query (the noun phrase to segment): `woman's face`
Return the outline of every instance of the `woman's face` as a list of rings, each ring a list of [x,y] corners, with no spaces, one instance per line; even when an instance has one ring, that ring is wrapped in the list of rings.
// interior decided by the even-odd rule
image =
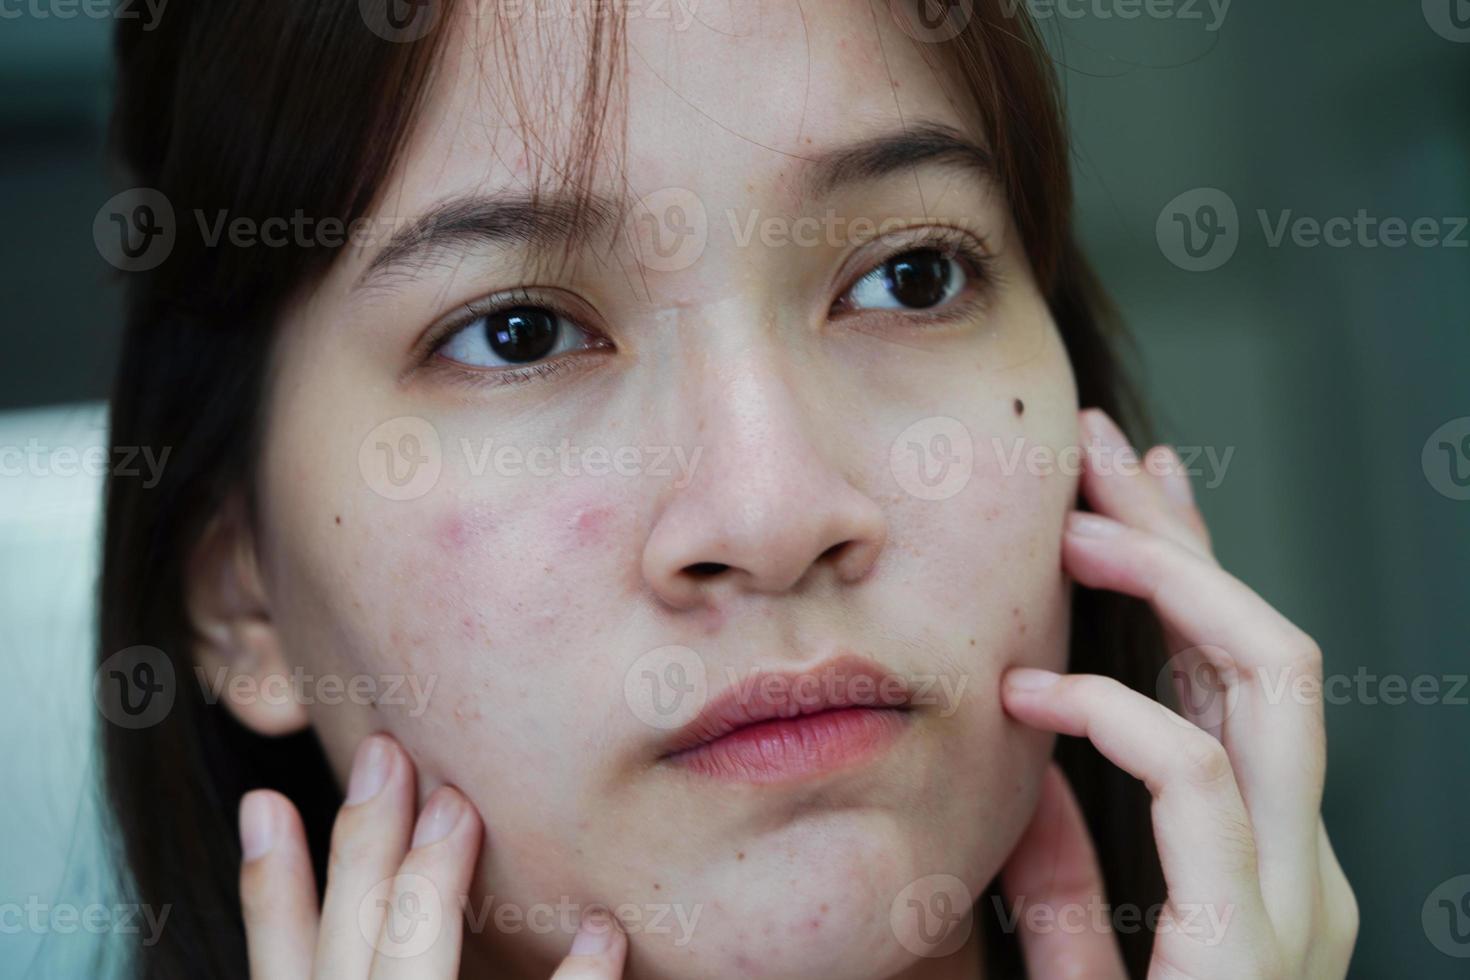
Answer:
[[[582,149],[587,15],[521,5],[499,25],[487,8],[455,20],[436,79],[361,248],[346,248],[326,279],[291,308],[274,356],[257,547],[273,625],[290,661],[310,677],[365,678],[379,699],[318,697],[308,710],[340,778],[367,732],[389,731],[414,757],[423,793],[452,782],[477,806],[487,829],[466,938],[507,971],[545,972],[571,941],[556,910],[605,903],[626,919],[634,974],[652,977],[885,977],[921,960],[902,920],[910,897],[951,874],[976,898],[1003,862],[1029,816],[1050,743],[1003,716],[997,681],[1011,664],[1063,665],[1069,600],[1057,553],[1074,480],[1028,463],[1035,448],[1075,444],[1077,402],[1070,368],[1000,191],[959,141],[979,142],[975,116],[880,5],[766,3],[628,8],[626,91],[615,88],[585,228],[565,205],[563,177]],[[793,706],[868,705],[801,722],[770,723],[681,754],[715,701]],[[883,710],[899,679],[909,685],[905,711]],[[535,183],[538,208],[516,205]]]

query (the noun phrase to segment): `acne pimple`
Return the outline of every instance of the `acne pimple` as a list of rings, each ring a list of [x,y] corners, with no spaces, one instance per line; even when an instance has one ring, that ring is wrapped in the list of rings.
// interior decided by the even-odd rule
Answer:
[[[335,515],[335,524],[340,526],[342,523],[342,517],[339,515]]]
[[[579,546],[590,546],[602,538],[613,514],[613,507],[606,505],[594,505],[579,509],[574,513],[569,522]]]

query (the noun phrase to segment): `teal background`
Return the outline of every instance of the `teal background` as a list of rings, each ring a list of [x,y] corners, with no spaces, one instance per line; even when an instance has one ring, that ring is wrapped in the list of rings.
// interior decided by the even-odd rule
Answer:
[[[1138,363],[1164,439],[1234,453],[1218,486],[1196,485],[1223,562],[1320,641],[1329,675],[1436,677],[1445,691],[1470,670],[1470,503],[1441,494],[1420,453],[1437,427],[1470,414],[1470,248],[1270,245],[1257,215],[1349,216],[1463,218],[1470,214],[1470,48],[1431,29],[1436,2],[1234,2],[1213,32],[1205,20],[1101,17],[1085,14],[1042,22],[1059,60],[1075,137],[1076,179],[1085,244],[1137,337]],[[96,400],[104,395],[116,343],[118,294],[91,240],[92,217],[112,192],[101,151],[108,94],[108,21],[25,17],[0,19],[0,270],[0,410]],[[8,485],[0,490],[0,594],[5,610],[0,656],[16,680],[0,693],[3,785],[30,787],[0,809],[0,904],[35,894],[80,903],[111,894],[96,841],[87,744],[96,713],[85,700],[58,692],[86,690],[85,592],[94,570],[82,523],[96,516],[87,492],[35,495]],[[1363,920],[1353,978],[1470,976],[1470,944],[1446,940],[1444,913],[1424,907],[1432,891],[1470,869],[1470,705],[1389,703],[1354,696],[1328,706],[1330,759],[1324,811],[1333,842],[1355,886]],[[1171,200],[1198,187],[1222,190],[1238,210],[1238,250],[1218,269],[1194,273],[1175,266],[1155,227]],[[92,936],[0,933],[0,976],[51,976],[107,941]],[[88,411],[62,413],[62,423],[96,435],[99,420]],[[24,441],[31,415],[0,424],[1,441]]]

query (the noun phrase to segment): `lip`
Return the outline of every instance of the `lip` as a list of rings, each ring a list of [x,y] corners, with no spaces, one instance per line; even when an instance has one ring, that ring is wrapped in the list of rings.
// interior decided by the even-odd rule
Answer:
[[[792,672],[757,672],[730,685],[667,742],[660,760],[696,775],[727,781],[770,783],[806,777],[853,766],[871,759],[893,744],[908,726],[913,705],[911,688],[901,676],[857,655],[843,654],[807,670]]]

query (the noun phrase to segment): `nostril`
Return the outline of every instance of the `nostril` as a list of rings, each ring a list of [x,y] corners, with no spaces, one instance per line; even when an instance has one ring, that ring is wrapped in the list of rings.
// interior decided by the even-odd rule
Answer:
[[[845,541],[833,545],[829,547],[820,555],[819,560],[831,560],[840,555],[849,542]]]
[[[712,577],[726,571],[730,566],[722,563],[712,562],[698,562],[687,567],[687,572],[695,577],[704,578]]]

